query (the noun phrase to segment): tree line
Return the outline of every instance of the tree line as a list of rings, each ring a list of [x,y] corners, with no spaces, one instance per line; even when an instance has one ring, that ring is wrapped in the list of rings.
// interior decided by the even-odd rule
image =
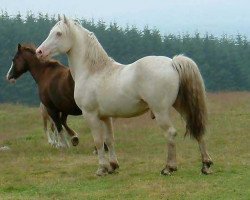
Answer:
[[[249,42],[245,36],[239,34],[234,36],[223,35],[219,37],[214,36],[210,34],[201,34],[197,32],[193,34],[181,34],[177,35],[171,34],[163,35],[156,29],[151,29],[145,26],[143,30],[139,30],[136,26],[121,27],[116,23],[107,24],[103,21],[97,21],[81,19],[79,21],[84,27],[93,32],[109,55],[117,61],[126,64],[133,62],[142,57],[149,55],[159,55],[171,57],[178,54],[183,54],[192,58],[198,65],[204,78],[206,87],[208,91],[235,91],[250,90],[250,47]],[[36,85],[28,73],[24,76],[14,85],[10,85],[5,80],[5,76],[10,66],[17,47],[17,43],[32,43],[38,46],[47,36],[50,30],[57,21],[57,17],[40,14],[36,16],[30,13],[25,16],[18,15],[10,17],[5,11],[0,16],[0,103],[4,102],[32,104],[37,104],[39,102]],[[67,65],[67,61],[65,55],[58,58],[62,63]]]

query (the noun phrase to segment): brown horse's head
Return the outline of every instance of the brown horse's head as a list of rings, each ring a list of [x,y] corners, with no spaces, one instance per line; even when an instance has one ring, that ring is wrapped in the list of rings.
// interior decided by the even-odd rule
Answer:
[[[12,60],[12,64],[6,76],[6,79],[11,82],[15,82],[15,80],[21,76],[24,73],[28,71],[28,62],[26,58],[27,52],[27,51],[35,56],[35,49],[31,47],[28,47],[22,46],[19,44],[18,43],[18,48],[16,53],[13,59]]]

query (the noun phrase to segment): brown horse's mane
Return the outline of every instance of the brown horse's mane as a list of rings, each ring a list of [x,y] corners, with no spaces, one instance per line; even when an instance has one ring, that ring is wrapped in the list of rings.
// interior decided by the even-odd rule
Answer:
[[[66,67],[58,61],[53,59],[45,60],[37,58],[41,63],[42,64],[44,64],[48,66],[61,66]],[[21,45],[22,50],[26,51],[30,53],[35,56],[36,56],[36,46],[33,44],[22,44],[22,47]]]

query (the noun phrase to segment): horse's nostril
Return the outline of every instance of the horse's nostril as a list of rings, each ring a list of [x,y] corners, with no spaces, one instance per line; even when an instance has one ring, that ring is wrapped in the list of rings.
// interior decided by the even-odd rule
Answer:
[[[41,49],[37,49],[36,54],[40,59],[43,55],[43,53]]]
[[[41,49],[37,49],[36,52],[37,55],[40,56],[42,55],[42,50]]]

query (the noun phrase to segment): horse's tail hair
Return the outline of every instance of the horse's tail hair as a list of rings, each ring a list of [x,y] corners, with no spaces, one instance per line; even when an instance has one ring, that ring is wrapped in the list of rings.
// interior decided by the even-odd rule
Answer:
[[[199,140],[204,133],[205,133],[207,121],[207,114],[206,97],[204,83],[198,67],[195,62],[191,59],[182,55],[178,55],[173,58],[173,66],[177,71],[179,75],[180,80],[179,84],[179,90],[177,98],[174,106],[177,110],[182,115],[186,122],[186,135],[188,134],[193,137]]]

